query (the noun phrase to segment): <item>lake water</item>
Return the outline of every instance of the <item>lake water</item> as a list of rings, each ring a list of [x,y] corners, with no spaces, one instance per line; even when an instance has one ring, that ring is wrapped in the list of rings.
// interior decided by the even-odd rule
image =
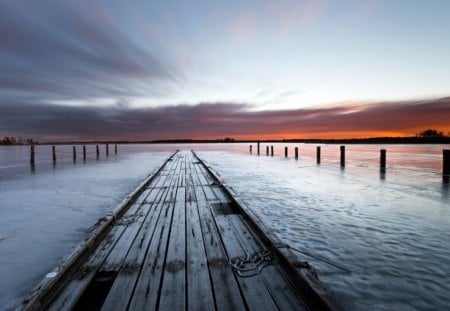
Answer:
[[[249,144],[143,145],[119,145],[119,153],[115,156],[113,146],[109,147],[110,155],[106,158],[104,145],[97,161],[94,146],[88,145],[87,160],[83,161],[79,145],[77,161],[72,160],[72,146],[57,146],[57,165],[51,162],[51,146],[36,146],[36,166],[29,167],[29,146],[0,147],[0,310],[13,309],[29,291],[89,234],[89,228],[101,217],[115,209],[125,196],[150,174],[176,149],[194,149],[246,203],[265,225],[273,231],[286,243],[308,254],[299,254],[303,260],[307,260],[317,269],[320,279],[328,286],[348,310],[407,310],[450,309],[450,273],[450,189],[442,183],[442,149],[450,149],[450,145],[348,145],[345,170],[339,167],[339,145],[321,145],[322,159],[320,166],[315,163],[316,145],[302,144],[275,144],[275,157],[266,157],[266,145],[261,143],[261,156],[256,156],[256,144],[253,145],[253,154],[249,155]],[[379,174],[379,151],[387,148],[387,168],[385,174]],[[300,147],[300,156],[298,160],[293,159],[293,147]],[[284,158],[284,146],[289,146],[289,158]]]

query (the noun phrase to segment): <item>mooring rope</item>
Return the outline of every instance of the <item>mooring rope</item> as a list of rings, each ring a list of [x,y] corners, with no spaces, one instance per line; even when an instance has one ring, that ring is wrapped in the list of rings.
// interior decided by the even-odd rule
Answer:
[[[229,262],[235,272],[241,277],[249,277],[257,275],[267,266],[279,263],[275,255],[275,249],[286,248],[291,249],[297,252],[332,266],[341,270],[349,274],[353,273],[348,269],[330,261],[331,260],[324,259],[305,251],[300,250],[291,246],[287,244],[282,244],[280,245],[276,245],[270,250],[264,250],[258,251],[251,255],[242,256],[235,258],[229,260]],[[306,262],[301,262],[299,263],[295,263],[294,265],[311,269],[313,268]]]
[[[252,255],[248,255],[239,257],[229,260],[229,262],[232,267],[240,277],[250,277],[259,274],[264,267],[274,264],[278,262],[275,257],[274,250],[269,250],[267,251],[264,250],[257,252]]]
[[[296,248],[286,245],[285,247],[293,250],[299,253],[303,254],[307,256],[315,259],[319,261],[327,264],[337,268],[349,274],[353,273],[350,270],[339,265],[330,261],[331,260],[324,259],[305,251],[300,250]]]

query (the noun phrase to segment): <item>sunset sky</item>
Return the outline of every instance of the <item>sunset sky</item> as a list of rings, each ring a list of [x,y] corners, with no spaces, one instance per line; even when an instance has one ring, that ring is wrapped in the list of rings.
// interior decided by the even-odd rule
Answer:
[[[446,133],[450,131],[450,0],[359,0],[233,1],[143,1],[2,0],[0,7],[0,136],[23,136],[42,140],[141,140],[193,138],[317,138],[392,136],[408,136],[426,128],[435,128]]]

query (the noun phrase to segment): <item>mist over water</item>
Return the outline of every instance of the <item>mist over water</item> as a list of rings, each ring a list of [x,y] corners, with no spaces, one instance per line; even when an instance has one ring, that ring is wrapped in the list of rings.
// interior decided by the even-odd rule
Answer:
[[[447,309],[450,304],[450,240],[447,233],[450,226],[449,189],[442,184],[442,149],[450,149],[449,145],[347,145],[345,170],[339,167],[339,145],[321,145],[321,165],[316,165],[316,145],[294,144],[275,144],[275,157],[266,157],[266,144],[261,143],[260,157],[256,155],[256,144],[253,144],[253,154],[249,155],[249,144],[143,145],[119,145],[119,153],[115,156],[113,144],[109,148],[109,157],[105,156],[105,147],[101,146],[98,161],[95,152],[95,146],[89,145],[86,162],[82,159],[81,146],[77,146],[77,160],[73,162],[71,146],[57,146],[57,163],[53,164],[51,158],[51,146],[36,146],[36,163],[33,170],[29,163],[29,146],[0,147],[0,310],[13,309],[27,293],[89,234],[89,228],[101,217],[112,212],[122,200],[129,193],[176,149],[194,149],[246,203],[257,216],[286,243],[322,260],[300,253],[300,259],[309,261],[317,270],[320,279],[331,289],[346,308],[359,310],[426,309]],[[387,169],[385,174],[379,174],[379,149],[387,149]],[[298,161],[293,158],[294,147],[300,148]],[[289,146],[289,158],[284,158],[284,146]]]

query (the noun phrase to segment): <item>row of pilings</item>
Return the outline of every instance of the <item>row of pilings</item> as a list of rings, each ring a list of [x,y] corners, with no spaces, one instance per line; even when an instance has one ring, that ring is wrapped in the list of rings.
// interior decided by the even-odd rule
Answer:
[[[450,150],[444,149],[443,152],[443,161],[442,170],[443,182],[447,184],[450,182]],[[379,156],[379,163],[380,173],[384,174],[386,171],[387,157],[387,153],[386,149],[381,149]],[[340,148],[340,164],[341,168],[345,168],[346,160],[346,148],[342,145]],[[321,147],[317,145],[316,150],[316,163],[319,164],[321,163]],[[266,156],[274,156],[274,147],[272,144],[269,148],[268,144],[266,147]],[[299,148],[295,146],[294,151],[294,157],[297,161],[299,157]],[[284,148],[284,157],[288,159],[288,148],[286,145]],[[260,143],[258,140],[257,145],[257,155],[260,155],[261,152],[260,147]],[[250,145],[249,150],[250,154],[254,153],[253,152],[253,147],[254,146]]]
[[[30,148],[30,163],[31,165],[35,165],[36,154],[36,150],[35,145],[31,145]],[[57,153],[56,146],[54,145],[52,146],[51,147],[51,154],[52,160],[55,164],[57,161]],[[86,161],[87,157],[87,149],[86,145],[82,145],[82,156],[84,161]],[[73,161],[77,161],[77,150],[76,146],[72,146],[72,155]],[[100,155],[100,147],[101,146],[97,145],[95,147],[95,151],[97,159],[99,159]],[[106,156],[109,156],[109,144],[105,144],[105,152]],[[114,147],[114,153],[117,154],[118,152],[117,144],[115,144]]]

